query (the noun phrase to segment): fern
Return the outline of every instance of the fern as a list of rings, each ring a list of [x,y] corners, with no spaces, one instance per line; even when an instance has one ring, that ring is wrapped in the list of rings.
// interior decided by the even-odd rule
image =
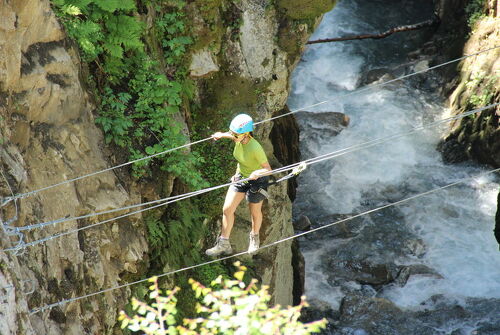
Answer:
[[[165,242],[167,237],[167,230],[164,224],[158,219],[152,215],[148,215],[145,220],[148,231],[147,239],[150,247],[155,248],[160,248],[165,246]]]
[[[136,8],[135,3],[133,0],[100,0],[98,1],[94,0],[93,2],[101,9],[110,13],[113,13],[118,10],[131,11],[135,9]]]
[[[100,26],[94,22],[88,21],[82,21],[78,19],[67,23],[66,27],[68,31],[69,36],[75,39],[78,43],[83,53],[83,57],[85,61],[92,61],[96,59],[102,51],[102,47],[98,44],[103,40],[103,34]]]
[[[168,70],[175,75],[172,80],[162,73],[157,64],[148,58],[142,38],[146,26],[136,19],[134,0],[52,0],[54,5],[70,36],[78,42],[84,62],[97,62],[97,78],[101,79],[101,100],[96,121],[104,129],[106,142],[115,144],[129,150],[130,159],[137,159],[146,154],[151,155],[184,144],[188,139],[183,133],[181,125],[176,120],[185,96],[193,95],[185,88],[192,88],[188,85],[184,85],[185,70],[182,64],[182,59],[192,39],[184,34],[186,27],[182,10],[185,2],[178,0],[178,6],[168,7],[161,1],[152,0],[152,5],[161,12],[166,10],[171,12],[159,14],[156,21],[167,64],[176,64]],[[175,152],[167,156],[159,158],[161,169],[175,174],[190,186],[197,188],[207,186],[196,167],[203,161],[195,154]],[[137,177],[144,175],[152,159],[133,164],[133,174]]]
[[[73,6],[78,8],[82,8],[86,7],[95,0],[52,0],[52,3],[57,6],[60,7],[65,6],[63,5]]]
[[[108,31],[107,42],[109,44],[113,44],[119,46],[123,45],[125,50],[142,50],[144,46],[140,38],[143,30],[142,24],[133,17],[125,15],[117,15],[109,17],[105,24]]]

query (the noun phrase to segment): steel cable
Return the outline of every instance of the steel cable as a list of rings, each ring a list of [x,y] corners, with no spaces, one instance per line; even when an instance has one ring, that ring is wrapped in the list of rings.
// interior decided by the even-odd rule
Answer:
[[[356,218],[369,214],[419,198],[423,196],[428,195],[476,178],[500,171],[500,167],[474,176],[462,178],[456,181],[434,189],[414,195],[404,199],[375,208],[322,226],[284,238],[274,242],[261,246],[258,250],[266,249],[284,242],[322,230],[341,223],[347,222]],[[151,277],[120,285],[77,297],[63,300],[37,308],[31,310],[30,314],[38,313],[59,306],[72,302],[87,298],[118,289],[149,281],[152,277],[164,277],[196,268],[248,254],[247,250],[238,253],[209,261],[167,272]]]
[[[29,247],[43,243],[53,239],[101,225],[119,219],[146,211],[209,192],[235,184],[235,182],[231,182],[196,191],[139,204],[132,205],[112,210],[89,214],[77,217],[64,218],[23,227],[17,227],[23,231],[30,230],[68,221],[96,216],[157,203],[156,205],[145,208],[92,224],[52,235],[44,238],[27,243],[23,242],[23,248]],[[291,170],[303,163],[310,165],[340,156],[348,153],[367,148],[392,140],[426,129],[440,125],[444,123],[463,118],[490,108],[500,105],[500,103],[495,103],[489,105],[430,123],[425,125],[414,127],[409,131],[401,132],[358,144],[342,149],[308,159],[301,162],[295,163],[274,170],[269,174],[275,174]],[[8,251],[19,250],[18,246],[10,248],[7,248],[0,251]],[[250,179],[244,179],[241,181],[246,181]]]
[[[255,125],[274,120],[307,109],[314,107],[358,93],[395,82],[419,74],[447,65],[454,63],[473,56],[499,48],[500,46],[496,46],[491,48],[457,58],[450,61],[433,66],[426,69],[411,73],[388,81],[370,85],[354,91],[341,95],[337,97],[307,106],[273,117],[254,123]],[[17,199],[25,198],[46,190],[69,183],[74,182],[89,177],[106,172],[138,162],[149,159],[200,143],[204,142],[211,139],[210,137],[189,143],[173,148],[148,156],[144,157],[101,170],[90,173],[38,189],[15,195],[4,199],[0,206],[2,206],[11,201]]]

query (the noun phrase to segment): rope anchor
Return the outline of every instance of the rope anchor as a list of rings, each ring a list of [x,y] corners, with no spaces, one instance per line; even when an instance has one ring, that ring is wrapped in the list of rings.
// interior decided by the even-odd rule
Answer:
[[[307,167],[307,165],[305,161],[301,162],[300,162],[298,166],[293,169],[291,173],[292,174],[295,176],[296,176],[306,169]]]
[[[269,182],[268,185],[273,185],[283,181],[297,176],[308,167],[306,161],[302,161],[295,167],[292,170],[289,174],[279,179],[272,181]]]

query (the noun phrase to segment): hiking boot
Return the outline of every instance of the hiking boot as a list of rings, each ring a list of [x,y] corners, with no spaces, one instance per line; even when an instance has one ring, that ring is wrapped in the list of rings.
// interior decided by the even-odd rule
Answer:
[[[232,248],[228,239],[221,239],[220,236],[217,240],[216,245],[212,248],[206,250],[206,255],[213,257],[215,257],[221,255],[228,255],[232,254]]]
[[[260,244],[260,241],[259,234],[256,234],[250,233],[248,252],[248,253],[252,253],[256,252],[259,248]]]

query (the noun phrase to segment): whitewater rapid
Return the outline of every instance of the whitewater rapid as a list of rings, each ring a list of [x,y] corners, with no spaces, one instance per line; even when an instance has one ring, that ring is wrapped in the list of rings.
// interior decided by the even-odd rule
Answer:
[[[397,66],[404,61],[406,53],[419,44],[419,35],[411,35],[411,42],[406,42],[408,35],[391,38],[385,41],[363,41],[310,45],[292,76],[292,91],[288,101],[290,109],[295,110],[326,100],[330,102],[308,109],[308,113],[329,112],[342,112],[350,117],[350,125],[335,137],[325,137],[312,142],[307,133],[300,133],[301,148],[313,155],[318,155],[414,128],[447,117],[448,113],[439,95],[420,91],[403,82],[378,88],[358,94],[345,95],[357,89],[362,75],[371,69]],[[380,295],[391,300],[401,308],[418,309],[422,302],[439,293],[458,301],[469,297],[488,298],[500,298],[500,259],[497,245],[492,232],[500,179],[490,174],[409,202],[397,207],[404,213],[404,223],[425,243],[426,253],[417,260],[436,270],[443,277],[412,276],[404,287],[392,287],[384,290]],[[343,155],[316,167],[310,167],[311,171],[300,178],[293,215],[308,215],[353,214],[390,187],[404,195],[412,195],[431,190],[463,178],[488,171],[488,167],[468,163],[456,165],[445,165],[436,147],[448,125],[421,131],[393,141]],[[360,1],[340,1],[334,10],[326,15],[311,40],[384,30],[389,22],[396,22],[381,11],[376,12],[377,1],[366,2]],[[337,309],[343,296],[339,288],[328,284],[324,267],[320,266],[323,241],[312,248],[306,248],[306,296],[326,300]],[[428,18],[431,8],[423,8],[416,14],[407,8],[400,8],[400,12],[394,14],[403,24]],[[307,113],[297,117],[299,124],[307,122]],[[402,264],[414,262],[410,257],[396,260]]]

